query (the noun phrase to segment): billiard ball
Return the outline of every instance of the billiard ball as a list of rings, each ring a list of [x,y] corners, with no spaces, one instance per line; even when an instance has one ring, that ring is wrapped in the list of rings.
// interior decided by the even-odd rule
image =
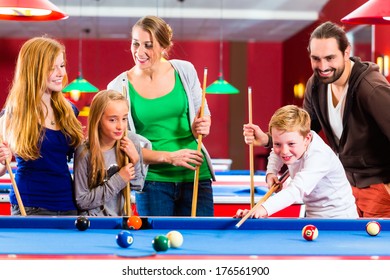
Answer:
[[[120,232],[119,232],[116,237],[116,241],[119,246],[123,248],[127,248],[131,246],[133,244],[134,240],[133,235],[131,232],[124,230]]]
[[[375,221],[371,221],[366,224],[366,232],[371,236],[376,236],[380,233],[381,227],[379,223]]]
[[[83,216],[80,216],[76,219],[75,224],[76,228],[80,231],[84,231],[88,229],[90,226],[90,222],[88,218]]]
[[[182,246],[183,242],[183,238],[182,234],[178,231],[171,231],[166,235],[170,242],[170,246],[173,248],[178,248]]]
[[[164,235],[158,235],[153,239],[152,244],[152,245],[155,251],[159,252],[162,251],[167,251],[170,246],[170,242],[168,238]]]
[[[130,230],[131,229],[138,230],[142,225],[142,221],[140,217],[138,216],[130,216],[127,220],[127,224]]]
[[[313,225],[306,225],[302,230],[302,235],[305,240],[311,241],[315,240],[318,236],[318,229]]]

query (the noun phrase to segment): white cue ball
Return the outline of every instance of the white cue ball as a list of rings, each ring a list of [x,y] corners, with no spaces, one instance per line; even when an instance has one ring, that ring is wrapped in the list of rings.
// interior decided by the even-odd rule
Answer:
[[[178,231],[171,231],[165,236],[169,239],[170,243],[170,246],[173,248],[178,248],[182,246],[183,242],[183,238],[182,234]]]
[[[381,229],[381,227],[379,223],[375,221],[371,221],[366,224],[366,232],[371,236],[375,236],[379,234]]]

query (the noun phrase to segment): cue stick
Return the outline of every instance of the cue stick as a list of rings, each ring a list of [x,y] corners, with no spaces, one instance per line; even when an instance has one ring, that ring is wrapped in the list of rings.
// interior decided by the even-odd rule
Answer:
[[[252,142],[249,146],[249,156],[250,176],[250,207],[253,208],[255,204],[254,199],[254,195],[255,191],[254,186],[254,155],[253,144]],[[248,104],[249,124],[252,124],[252,88],[248,86]]]
[[[196,216],[197,205],[198,191],[199,174],[200,170],[200,166],[196,166],[194,180],[193,192],[192,205],[191,216],[194,217]],[[204,70],[203,83],[201,104],[199,118],[203,117],[204,112],[205,100],[206,89],[207,81],[207,67],[205,67]],[[198,136],[198,144],[197,151],[200,152],[202,147],[202,136],[200,133]]]
[[[21,214],[21,216],[27,216],[20,194],[17,184],[14,178],[11,166],[8,158],[6,158],[5,162],[7,170],[9,174],[12,186],[16,197],[17,201]],[[5,135],[5,124],[3,124],[3,135]],[[0,141],[3,142],[3,140]]]
[[[13,174],[12,169],[10,165],[10,163],[8,159],[6,159],[6,167],[9,174],[14,191],[20,211],[22,216],[27,216],[22,200],[20,194],[15,180]]]
[[[130,189],[130,182],[127,182],[126,186],[124,190],[125,204],[125,212],[127,216],[132,216],[133,214],[131,206]],[[123,95],[126,99],[127,101],[127,92],[125,83],[125,79],[123,79],[122,88],[122,93]],[[125,165],[129,164],[129,159],[127,155],[125,153]],[[126,127],[124,133],[124,137],[127,137],[127,133],[128,127],[127,129],[128,124],[126,124]]]
[[[237,228],[238,228],[251,216],[252,216],[256,209],[262,205],[279,187],[282,184],[286,181],[289,176],[289,172],[288,169],[280,176],[279,181],[279,183],[274,183],[269,190],[257,203],[235,226]]]

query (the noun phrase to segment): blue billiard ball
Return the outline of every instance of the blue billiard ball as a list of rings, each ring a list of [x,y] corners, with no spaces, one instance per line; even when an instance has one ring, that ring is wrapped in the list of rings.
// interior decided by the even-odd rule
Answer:
[[[116,237],[116,241],[119,246],[123,248],[127,248],[131,246],[133,244],[134,240],[133,235],[131,232],[127,231],[123,230],[125,231],[121,231]]]

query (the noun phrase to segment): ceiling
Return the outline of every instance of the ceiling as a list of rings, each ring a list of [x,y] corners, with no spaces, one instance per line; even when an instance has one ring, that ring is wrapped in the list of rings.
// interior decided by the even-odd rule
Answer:
[[[222,39],[229,41],[265,41],[282,42],[314,22],[319,18],[319,13],[329,0],[195,0],[50,0],[56,6],[69,15],[68,19],[58,21],[36,22],[0,21],[0,38],[28,38],[45,34],[58,38],[80,38],[81,30],[89,29],[88,38],[101,38],[124,39],[129,38],[130,28],[139,18],[145,15],[157,15],[165,19],[171,26],[174,32],[174,40],[205,40],[210,41]]]

